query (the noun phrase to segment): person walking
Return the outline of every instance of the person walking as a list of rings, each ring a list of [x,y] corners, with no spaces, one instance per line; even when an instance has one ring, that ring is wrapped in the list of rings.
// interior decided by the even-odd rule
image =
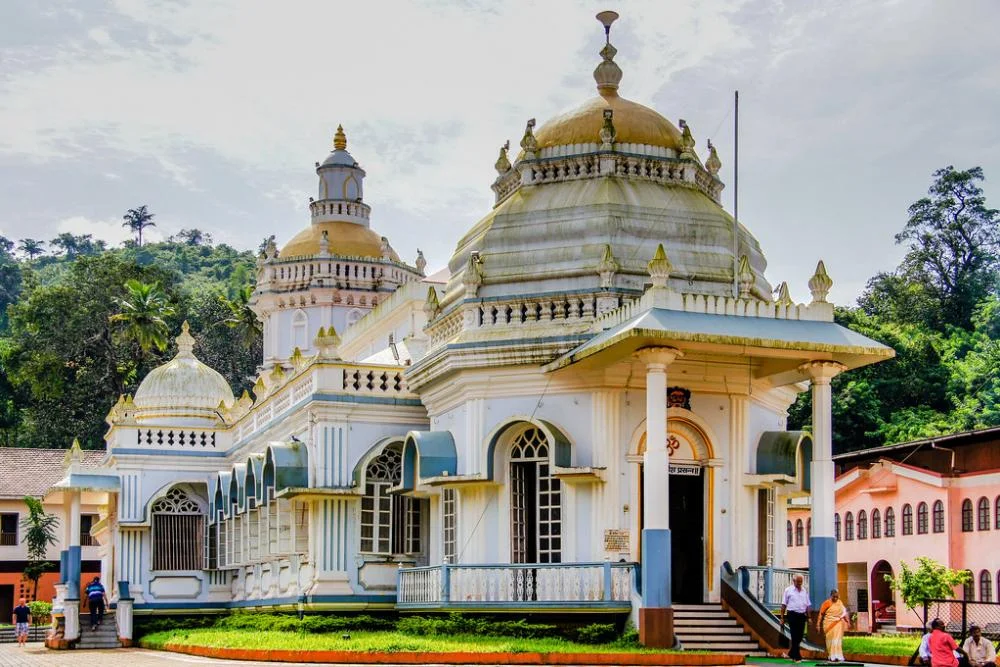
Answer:
[[[787,656],[796,663],[802,662],[800,648],[806,625],[811,604],[809,596],[803,585],[804,579],[801,574],[795,574],[792,579],[793,583],[784,590],[781,608],[781,631],[783,632],[787,615],[787,620],[791,637],[791,646]]]
[[[824,634],[828,658],[832,662],[845,660],[842,647],[844,632],[849,621],[846,607],[840,599],[838,589],[833,589],[828,600],[822,604],[816,620],[816,631]]]
[[[105,605],[107,601],[105,589],[100,582],[100,577],[95,576],[86,589],[86,593],[90,614],[90,619],[91,631],[96,630],[98,626],[103,620]]]
[[[23,647],[27,641],[30,625],[32,620],[30,608],[26,605],[26,601],[23,597],[19,599],[19,605],[14,608],[12,614],[12,621],[15,627],[15,633],[18,645]]]
[[[967,657],[971,667],[992,667],[996,661],[996,652],[991,641],[982,637],[982,631],[980,626],[974,624],[970,626],[970,635],[963,644],[962,649]]]

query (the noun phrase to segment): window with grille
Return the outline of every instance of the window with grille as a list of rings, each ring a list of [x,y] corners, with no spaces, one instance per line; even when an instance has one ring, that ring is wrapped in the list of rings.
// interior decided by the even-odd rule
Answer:
[[[18,543],[18,513],[4,513],[0,515],[0,546],[16,546]]]
[[[528,428],[517,437],[512,445],[510,457],[511,521],[511,555],[513,563],[561,563],[561,481],[552,476],[549,455],[549,445],[543,433],[535,428]]]
[[[361,552],[387,555],[396,554],[422,554],[422,501],[418,499],[389,493],[390,489],[401,481],[401,446],[391,444],[367,465],[365,494],[362,498],[361,509]]]
[[[890,538],[895,537],[895,516],[893,507],[888,507],[885,511],[885,532],[884,530],[885,537]]]
[[[166,495],[155,502],[151,508],[152,556],[152,569],[156,571],[175,570],[200,570],[203,566],[204,517],[198,504],[179,488],[173,488]]]
[[[858,516],[858,540],[864,540],[868,538],[868,525],[867,514],[865,510],[860,510]]]
[[[908,504],[904,504],[902,511],[902,535],[913,535],[913,518],[912,507]]]
[[[836,541],[841,541],[841,518],[839,513],[835,513],[834,521],[834,525],[835,537]]]
[[[963,532],[973,532],[973,507],[970,499],[964,499],[961,506],[961,523]]]
[[[80,546],[97,546],[97,542],[91,535],[91,531],[93,527],[98,521],[98,516],[91,514],[81,514],[80,519]]]
[[[850,541],[854,539],[854,517],[851,512],[847,512],[845,516],[845,524],[844,528],[845,534],[845,541]]]
[[[945,527],[944,506],[942,501],[938,500],[933,504],[933,533],[941,533],[945,532]]]
[[[871,535],[872,539],[880,539],[882,527],[881,520],[881,512],[877,509],[873,509],[871,516]]]
[[[992,602],[992,581],[990,572],[986,570],[981,570],[979,581],[980,591],[980,596],[979,601],[987,603]]]
[[[981,531],[988,530],[990,529],[990,505],[989,500],[985,497],[981,497],[978,502],[977,513],[977,529]]]
[[[442,550],[444,562],[449,563],[455,563],[457,542],[457,493],[455,489],[451,488],[446,488],[442,490],[442,523],[443,529]]]
[[[970,601],[975,601],[975,577],[971,570],[966,570],[965,572],[967,577],[966,581],[963,585],[963,599]]]
[[[790,520],[786,522],[786,538],[787,546],[791,548],[794,544],[793,537],[793,525]]]
[[[924,502],[920,502],[917,508],[917,530],[918,534],[928,534],[928,505]]]
[[[802,546],[804,542],[804,528],[803,523],[801,519],[797,519],[795,525],[795,546]]]
[[[219,566],[218,560],[217,527],[206,522],[203,522],[204,531],[203,544],[203,569],[208,570],[216,570]]]

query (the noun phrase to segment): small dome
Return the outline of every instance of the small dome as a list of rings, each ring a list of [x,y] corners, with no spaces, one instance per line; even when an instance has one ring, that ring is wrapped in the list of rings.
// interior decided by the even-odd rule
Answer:
[[[305,256],[314,256],[319,254],[323,231],[327,232],[329,255],[336,256],[382,258],[382,237],[371,229],[357,223],[348,221],[329,221],[314,223],[294,236],[281,250],[279,257],[286,258]],[[398,255],[390,249],[390,256],[393,261],[399,261]]]
[[[556,117],[542,125],[535,133],[538,148],[600,142],[599,134],[604,121],[603,113],[605,109],[613,109],[613,121],[616,132],[616,142],[643,144],[681,151],[681,132],[668,120],[653,109],[621,97],[612,91],[604,90],[603,94],[589,100],[580,106]]]
[[[201,425],[206,420],[214,422],[218,420],[217,410],[221,402],[230,405],[235,401],[232,390],[222,375],[197,359],[193,354],[194,338],[190,335],[188,323],[184,322],[182,332],[177,338],[178,353],[172,360],[154,369],[144,378],[135,394],[136,417],[137,421],[178,422],[187,425]]]

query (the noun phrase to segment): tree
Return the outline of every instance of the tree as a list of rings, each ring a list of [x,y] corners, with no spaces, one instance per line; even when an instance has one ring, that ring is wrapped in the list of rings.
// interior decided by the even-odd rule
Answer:
[[[895,578],[887,574],[883,576],[894,591],[898,593],[906,606],[914,612],[928,600],[954,598],[954,588],[971,582],[971,573],[951,569],[926,556],[918,556],[915,560],[918,567],[911,569],[905,561],[901,562],[899,575]],[[924,615],[924,626],[928,621]]]
[[[196,228],[184,229],[177,233],[177,238],[186,245],[197,246],[205,244],[211,245],[212,241],[212,235]]]
[[[31,260],[45,252],[42,241],[29,238],[19,240],[19,250],[30,260]]]
[[[256,347],[262,341],[262,324],[249,304],[254,291],[254,285],[245,285],[237,291],[235,296],[231,299],[224,295],[219,295],[219,299],[228,314],[222,322],[235,333],[241,345],[248,348]]]
[[[94,240],[91,234],[76,235],[69,233],[61,233],[54,239],[49,242],[50,246],[61,249],[57,252],[63,253],[66,259],[73,259],[78,256],[83,255],[88,255],[105,250],[107,244],[102,240]]]
[[[27,549],[28,562],[24,570],[24,577],[33,582],[33,598],[37,598],[39,581],[42,575],[52,567],[47,557],[47,551],[49,546],[56,543],[56,536],[55,532],[59,522],[57,517],[46,513],[40,500],[31,496],[25,496],[23,500],[28,508],[28,513],[21,521],[21,526],[24,532],[24,539]]]
[[[137,246],[142,246],[142,240],[143,230],[149,227],[156,226],[156,223],[152,221],[155,216],[153,213],[149,212],[146,205],[133,209],[129,209],[123,217],[124,223],[121,225],[130,229],[136,236],[136,242]]]
[[[996,288],[996,271],[1000,263],[1000,212],[987,207],[982,190],[978,183],[984,180],[982,168],[977,167],[957,172],[952,165],[936,171],[927,197],[922,198],[909,207],[909,219],[902,232],[896,235],[896,243],[909,242],[909,248],[900,267],[902,274],[912,282],[924,287],[940,308],[940,323],[969,328],[972,316],[977,304]]]
[[[143,353],[149,353],[154,347],[161,352],[166,349],[169,341],[169,328],[165,320],[175,312],[158,283],[145,283],[131,278],[125,284],[126,296],[114,299],[121,311],[109,317],[111,322],[121,322],[125,324],[125,336],[135,341]]]

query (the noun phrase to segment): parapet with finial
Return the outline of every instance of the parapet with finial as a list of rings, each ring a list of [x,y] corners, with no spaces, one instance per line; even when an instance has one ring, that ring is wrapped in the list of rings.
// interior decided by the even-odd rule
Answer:
[[[615,274],[621,270],[621,266],[613,254],[612,248],[610,244],[605,244],[601,261],[598,265],[598,272],[600,276],[600,285],[604,290],[612,287]]]
[[[512,166],[509,160],[508,154],[510,143],[508,139],[501,147],[498,158],[494,166],[499,176],[502,176],[510,170]]]
[[[707,146],[709,151],[709,155],[705,163],[705,167],[709,174],[716,177],[722,166],[721,160],[719,158],[716,148],[710,138],[707,142]]]
[[[740,256],[738,270],[738,285],[740,298],[747,299],[751,297],[753,288],[755,281],[755,275],[751,267],[748,256],[744,254]]]
[[[812,298],[812,303],[828,303],[827,298],[829,292],[833,285],[833,281],[828,274],[825,268],[824,262],[820,260],[813,275],[808,282],[808,286],[811,292]]]
[[[327,328],[320,327],[314,340],[314,344],[318,351],[320,358],[328,360],[340,360],[339,349],[341,340],[332,324]]]
[[[652,281],[652,288],[666,288],[673,266],[666,254],[663,244],[659,243],[653,257],[647,265],[648,271]]]

